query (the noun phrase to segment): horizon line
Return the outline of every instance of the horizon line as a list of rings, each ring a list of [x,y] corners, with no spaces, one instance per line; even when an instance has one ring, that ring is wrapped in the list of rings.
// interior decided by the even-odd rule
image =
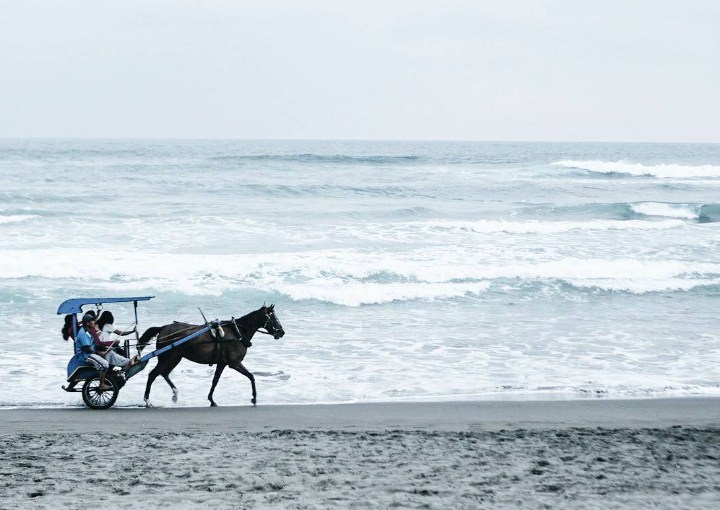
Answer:
[[[620,144],[700,144],[708,145],[720,144],[720,141],[670,141],[628,140],[572,140],[550,139],[546,140],[530,139],[469,139],[439,138],[435,139],[425,138],[297,138],[250,138],[228,137],[127,137],[123,136],[113,137],[56,136],[0,136],[0,140],[61,140],[84,141],[226,141],[249,142],[361,142],[434,143],[556,143],[571,144],[575,143]]]

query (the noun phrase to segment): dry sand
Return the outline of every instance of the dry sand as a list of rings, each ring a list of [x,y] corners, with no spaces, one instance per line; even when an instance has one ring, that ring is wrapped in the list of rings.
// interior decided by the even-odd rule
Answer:
[[[19,409],[0,411],[0,508],[95,508],[102,506],[125,508],[346,508],[713,508],[720,508],[720,398],[687,398],[679,399],[524,402],[465,402],[159,409],[112,409],[108,411]]]

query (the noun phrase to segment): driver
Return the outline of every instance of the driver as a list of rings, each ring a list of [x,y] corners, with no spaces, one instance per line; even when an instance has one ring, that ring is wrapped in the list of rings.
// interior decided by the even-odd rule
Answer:
[[[109,366],[109,362],[97,353],[95,346],[95,314],[87,312],[82,319],[82,325],[78,331],[76,343],[76,353],[81,353],[81,357],[87,362],[94,366],[99,371],[99,389],[104,390],[112,389],[112,387],[105,384],[105,376]]]

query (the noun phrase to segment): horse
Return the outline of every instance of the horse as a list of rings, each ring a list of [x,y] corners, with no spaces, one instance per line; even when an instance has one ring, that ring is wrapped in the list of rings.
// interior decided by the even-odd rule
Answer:
[[[208,397],[211,406],[218,406],[213,399],[214,390],[223,371],[228,366],[242,374],[250,380],[252,388],[252,404],[256,406],[257,398],[254,376],[242,363],[251,344],[251,340],[257,331],[271,335],[276,339],[281,338],[285,333],[275,313],[274,305],[264,306],[238,319],[220,322],[218,326],[181,345],[159,355],[157,364],[149,374],[144,397],[146,407],[152,407],[149,397],[152,384],[158,375],[162,375],[173,390],[173,402],[177,402],[178,390],[169,378],[170,372],[185,358],[196,363],[217,365]],[[152,327],[145,331],[138,341],[139,353],[153,337],[157,337],[156,346],[160,348],[195,332],[207,326],[177,322],[163,326]]]

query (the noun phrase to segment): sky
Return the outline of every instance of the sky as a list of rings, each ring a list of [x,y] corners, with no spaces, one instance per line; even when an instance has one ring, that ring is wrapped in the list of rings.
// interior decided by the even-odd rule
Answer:
[[[250,1],[128,0],[0,0],[0,137],[310,139],[486,140],[720,142],[720,1],[714,0],[476,0]]]

